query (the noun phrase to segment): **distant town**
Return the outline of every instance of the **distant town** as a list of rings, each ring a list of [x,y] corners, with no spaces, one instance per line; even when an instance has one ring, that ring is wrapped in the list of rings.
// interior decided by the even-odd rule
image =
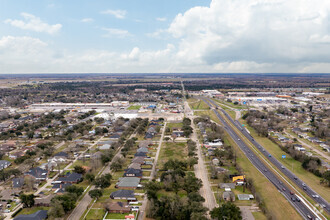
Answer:
[[[231,219],[330,219],[330,75],[318,74],[312,77],[304,74],[184,74],[109,74],[0,75],[0,190],[0,201],[1,219],[90,219],[224,219],[222,210],[230,210]]]

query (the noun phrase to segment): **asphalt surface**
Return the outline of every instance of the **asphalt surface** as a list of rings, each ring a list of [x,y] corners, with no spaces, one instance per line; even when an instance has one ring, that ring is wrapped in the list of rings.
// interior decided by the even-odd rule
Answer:
[[[293,173],[282,164],[274,157],[272,157],[270,153],[259,144],[247,131],[241,124],[238,120],[234,121],[224,110],[221,110],[228,119],[234,124],[236,128],[240,130],[243,134],[253,145],[259,149],[264,156],[268,157],[268,160],[275,166],[293,182],[302,189],[304,190],[307,195],[308,195],[323,208],[323,210],[329,213],[330,208],[328,202],[314,191],[306,184],[301,180]]]
[[[241,141],[239,136],[229,125],[222,117],[220,114],[212,105],[219,106],[211,100],[206,98],[202,100],[204,100],[213,110],[221,122],[224,126],[224,128],[243,152],[253,165],[275,186],[278,190],[293,206],[301,215],[305,219],[317,219],[317,216],[305,205],[303,201],[297,202],[297,196],[290,193],[291,189],[278,178],[261,160],[242,140]]]

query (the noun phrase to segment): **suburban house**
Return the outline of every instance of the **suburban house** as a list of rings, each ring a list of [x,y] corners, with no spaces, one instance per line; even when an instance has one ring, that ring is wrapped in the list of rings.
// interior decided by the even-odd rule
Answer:
[[[73,172],[69,172],[63,177],[59,177],[56,182],[57,183],[70,183],[72,184],[80,182],[82,179],[82,174],[80,174]]]
[[[136,156],[132,161],[132,163],[136,163],[143,164],[145,163],[144,159],[146,158],[141,156]]]
[[[139,148],[138,147],[137,152],[149,153],[147,152],[149,151],[148,148],[144,147],[143,147]]]
[[[129,169],[125,169],[124,177],[137,177],[141,178],[143,176],[142,171],[141,169],[127,168]]]
[[[235,196],[233,192],[229,191],[230,192],[226,191],[224,192],[223,192],[222,196],[223,200],[228,201],[235,201]]]
[[[131,163],[128,168],[139,169],[141,169],[141,164],[137,163]]]
[[[24,178],[13,178],[12,180],[12,184],[14,189],[21,189],[23,187],[24,183]]]
[[[109,213],[129,213],[131,209],[131,208],[127,203],[121,202],[111,202],[107,204],[106,203],[106,208]]]
[[[139,187],[141,187],[143,186],[139,184],[140,182],[140,178],[136,177],[123,177],[118,179],[120,180],[117,182],[115,187],[121,189],[135,189]]]
[[[99,150],[106,150],[110,149],[111,145],[109,144],[105,144],[101,146],[100,145]]]
[[[125,190],[121,189],[123,190],[118,190],[116,191],[111,193],[110,198],[113,199],[122,199],[130,201],[134,201],[137,199],[135,198],[134,191],[132,190]]]
[[[61,151],[63,152],[59,152],[54,155],[53,159],[58,160],[62,160],[66,161],[69,157],[69,154],[65,152]]]
[[[38,167],[34,168],[32,168],[27,172],[24,174],[30,176],[36,179],[37,180],[43,181],[48,179],[48,174],[47,170],[42,169]]]
[[[134,156],[137,157],[147,157],[147,153],[143,152],[137,152],[137,154],[136,152]]]
[[[49,211],[45,210],[39,210],[34,213],[26,215],[18,215],[18,216],[13,219],[15,220],[43,220],[47,218],[47,212]]]
[[[10,162],[6,160],[0,160],[0,170],[2,170],[6,168],[11,165],[11,162]]]
[[[249,200],[254,199],[254,196],[251,194],[238,194],[237,196],[239,200]]]

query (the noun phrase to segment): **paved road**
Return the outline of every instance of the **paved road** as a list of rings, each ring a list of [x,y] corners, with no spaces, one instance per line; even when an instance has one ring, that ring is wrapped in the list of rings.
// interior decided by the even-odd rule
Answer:
[[[196,130],[196,129],[193,123],[192,122],[193,132],[191,138],[192,140],[196,142],[197,146],[197,150],[198,162],[199,163],[194,166],[196,177],[202,180],[203,184],[203,185],[200,191],[201,195],[205,198],[204,206],[210,210],[218,206],[216,199],[213,192],[211,188],[211,185],[208,176],[208,171],[205,166],[204,160],[202,154],[201,146],[197,137]]]
[[[329,161],[330,161],[330,157],[328,153],[323,152],[317,149],[317,148],[306,143],[299,138],[296,137],[292,135],[287,132],[284,133],[286,134],[292,138],[295,138],[304,146],[311,149],[312,150],[316,152],[321,156],[328,160]]]
[[[301,202],[294,202],[290,199],[294,198],[297,199],[296,195],[291,195],[290,192],[291,188],[280,180],[279,177],[274,174],[273,171],[268,168],[256,154],[256,153],[249,148],[240,138],[240,137],[234,130],[226,121],[216,109],[214,109],[214,105],[218,107],[212,100],[206,98],[202,100],[204,100],[213,110],[221,122],[224,126],[224,128],[231,137],[255,167],[275,186],[279,191],[293,206],[306,220],[310,217],[314,219],[317,217],[320,218],[319,216],[306,205],[305,201],[300,198]]]
[[[288,169],[279,161],[274,157],[272,157],[270,153],[259,144],[247,131],[241,124],[239,121],[235,121],[223,110],[221,110],[226,117],[230,120],[232,124],[234,124],[237,129],[241,131],[241,132],[254,146],[260,150],[263,155],[267,157],[270,162],[280,170],[281,170],[283,174],[299,187],[316,202],[321,205],[326,212],[330,213],[330,207],[328,202],[313,190],[305,183],[301,180],[293,173]]]
[[[152,170],[150,176],[150,180],[154,179],[157,172],[156,169],[157,164],[161,148],[165,132],[165,130],[167,122],[165,122],[163,127],[162,130],[161,138],[160,138],[156,154],[155,159],[154,161]],[[146,212],[146,208],[148,201],[148,200],[147,196],[145,196],[141,206],[140,209],[139,213],[138,220],[143,220],[145,216]]]
[[[88,194],[89,191],[95,189],[95,185],[91,185],[87,187],[85,191],[87,191],[86,193],[75,208],[71,213],[67,219],[72,220],[79,220],[82,216],[85,211],[88,207],[88,206],[92,201],[92,199]],[[111,164],[114,159],[120,156],[122,147],[120,147],[111,162],[111,163],[110,163],[101,169],[101,171],[96,175],[98,176],[103,174],[110,173],[110,166]],[[95,145],[103,138],[102,136],[96,143],[93,144]]]

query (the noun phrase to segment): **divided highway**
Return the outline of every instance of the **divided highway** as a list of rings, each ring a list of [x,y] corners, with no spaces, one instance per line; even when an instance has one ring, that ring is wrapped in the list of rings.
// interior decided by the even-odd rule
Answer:
[[[235,121],[222,109],[223,114],[234,124],[236,128],[240,130],[243,134],[255,147],[259,149],[264,156],[268,157],[268,160],[280,170],[293,182],[302,189],[304,190],[307,195],[308,195],[316,202],[326,211],[329,213],[330,209],[329,208],[329,203],[314,191],[306,184],[301,180],[293,173],[279,162],[276,158],[272,157],[270,153],[265,149],[256,141],[254,139],[241,124],[238,120]]]
[[[279,191],[295,208],[301,215],[305,219],[321,219],[315,212],[311,210],[303,200],[299,197],[290,193],[290,188],[280,180],[278,176],[277,176],[270,170],[268,168],[254,152],[241,140],[239,136],[229,125],[222,117],[216,109],[213,107],[218,105],[209,99],[202,98],[202,100],[208,104],[217,116],[221,122],[224,126],[224,128],[235,142],[240,148],[246,156],[251,162],[265,177],[269,179],[269,180]]]

